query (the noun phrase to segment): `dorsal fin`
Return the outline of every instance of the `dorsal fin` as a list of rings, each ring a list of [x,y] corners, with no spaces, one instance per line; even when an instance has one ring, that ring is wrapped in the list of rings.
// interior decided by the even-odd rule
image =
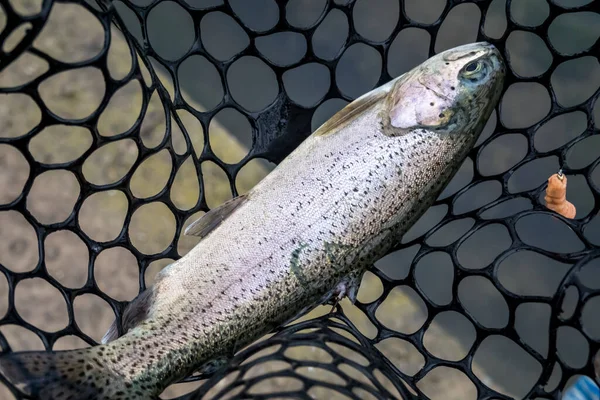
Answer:
[[[239,207],[247,201],[248,195],[244,194],[227,201],[218,207],[211,210],[195,221],[188,226],[183,234],[190,236],[196,236],[202,238],[206,236]]]
[[[335,132],[342,126],[349,122],[374,105],[381,100],[386,97],[393,85],[401,76],[367,93],[356,99],[335,114],[315,131],[312,135],[317,136],[326,136]]]

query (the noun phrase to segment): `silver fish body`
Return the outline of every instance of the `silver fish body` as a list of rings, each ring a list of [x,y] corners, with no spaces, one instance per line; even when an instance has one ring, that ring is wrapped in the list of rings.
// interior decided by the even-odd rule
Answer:
[[[231,356],[237,350],[293,318],[308,307],[315,306],[340,294],[352,294],[364,271],[387,252],[430,206],[453,176],[476,141],[499,98],[503,83],[504,67],[498,51],[486,42],[455,48],[434,56],[416,68],[354,101],[319,128],[251,191],[209,212],[189,228],[189,233],[202,236],[202,240],[185,256],[160,272],[155,284],[130,304],[123,317],[124,336],[117,337],[115,328],[108,332],[104,344],[87,349],[50,353],[16,353],[0,358],[0,371],[24,390],[45,399],[87,398],[92,399],[138,399],[155,397],[167,386],[212,360]]]

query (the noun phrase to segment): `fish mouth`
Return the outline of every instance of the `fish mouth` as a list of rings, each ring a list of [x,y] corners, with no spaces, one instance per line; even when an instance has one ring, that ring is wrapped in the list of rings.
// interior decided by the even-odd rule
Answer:
[[[486,53],[479,58],[485,58],[491,65],[492,69],[491,78],[492,92],[496,97],[500,92],[503,85],[506,70],[506,65],[502,56],[501,52],[493,45],[489,43],[485,42],[480,42],[479,44],[484,50]]]
[[[483,56],[490,60],[493,65],[493,69],[500,72],[500,73],[504,74],[505,70],[505,64],[502,55],[498,49],[494,45],[487,42],[479,42],[475,44],[480,46],[486,52]]]

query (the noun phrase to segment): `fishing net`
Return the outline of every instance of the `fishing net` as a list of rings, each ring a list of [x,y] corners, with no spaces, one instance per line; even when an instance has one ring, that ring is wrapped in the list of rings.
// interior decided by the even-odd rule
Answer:
[[[391,398],[558,398],[577,375],[594,376],[592,360],[599,347],[600,273],[600,90],[600,18],[598,1],[580,0],[464,0],[254,0],[135,0],[86,2],[1,0],[0,27],[0,321],[1,352],[30,349],[20,343],[32,335],[47,350],[97,344],[103,329],[87,329],[97,322],[105,327],[163,266],[183,255],[197,242],[181,234],[188,222],[223,201],[249,189],[333,113],[358,96],[408,70],[435,53],[459,44],[486,39],[501,50],[510,65],[502,100],[473,151],[439,199],[393,250],[365,275],[355,307],[345,300],[332,312],[324,306],[239,352],[224,371],[188,377],[171,396],[183,399],[268,398],[386,399]],[[577,208],[577,219],[570,220],[549,212],[542,203],[548,177],[562,168],[569,181],[567,197]],[[64,311],[52,309],[44,296],[49,292],[59,295]],[[25,398],[1,377],[8,397]]]

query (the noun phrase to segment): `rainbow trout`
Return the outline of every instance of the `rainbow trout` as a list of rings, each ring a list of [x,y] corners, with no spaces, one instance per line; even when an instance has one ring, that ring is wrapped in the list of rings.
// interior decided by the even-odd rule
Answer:
[[[205,214],[185,232],[203,238],[189,253],[158,273],[156,282],[128,305],[122,317],[123,334],[119,338],[114,324],[100,345],[85,349],[54,352],[10,353],[0,358],[0,369],[6,378],[26,393],[41,399],[155,399],[168,385],[217,360],[229,358],[241,348],[319,304],[335,302],[347,295],[353,302],[362,273],[389,250],[437,198],[471,150],[501,95],[505,69],[500,53],[489,43],[475,43],[444,51],[401,76],[353,101],[320,127],[248,193],[231,200]]]

